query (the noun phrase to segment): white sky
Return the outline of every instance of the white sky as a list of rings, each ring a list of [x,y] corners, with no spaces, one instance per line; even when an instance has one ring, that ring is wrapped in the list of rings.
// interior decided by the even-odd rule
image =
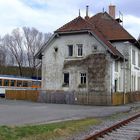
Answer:
[[[137,39],[140,33],[140,0],[0,0],[0,35],[3,35],[7,33],[10,33],[14,28],[26,26],[30,27],[34,27],[41,31],[45,33],[49,32],[53,33],[56,29],[60,27],[69,21],[70,21],[78,16],[78,10],[81,9],[81,16],[84,17],[85,15],[85,6],[89,4],[89,12],[90,16],[91,16],[99,12],[102,12],[103,8],[107,11],[108,11],[108,5],[111,4],[116,5],[116,12],[117,16],[120,10],[123,14],[124,20],[124,26],[126,29],[128,31]]]

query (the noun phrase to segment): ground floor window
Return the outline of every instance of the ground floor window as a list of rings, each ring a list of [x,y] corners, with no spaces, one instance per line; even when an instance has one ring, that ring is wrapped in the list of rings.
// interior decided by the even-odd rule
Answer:
[[[80,82],[81,85],[85,85],[87,80],[86,75],[86,73],[80,73],[80,77],[81,75],[80,80],[81,78],[81,84]]]
[[[64,81],[63,86],[69,86],[69,73],[64,73]]]
[[[132,91],[135,91],[136,83],[136,76],[132,75],[131,80],[131,87]]]

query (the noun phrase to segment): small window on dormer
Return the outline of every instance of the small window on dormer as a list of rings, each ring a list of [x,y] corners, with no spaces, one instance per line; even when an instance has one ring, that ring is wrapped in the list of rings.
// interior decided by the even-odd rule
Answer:
[[[83,44],[77,44],[78,50],[78,56],[82,56],[83,54]]]
[[[73,56],[73,45],[68,45],[68,56],[71,56],[69,57]]]

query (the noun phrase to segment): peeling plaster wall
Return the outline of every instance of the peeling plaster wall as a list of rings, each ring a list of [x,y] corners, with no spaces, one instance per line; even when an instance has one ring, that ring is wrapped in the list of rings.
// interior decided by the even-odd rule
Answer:
[[[97,45],[97,52],[105,52],[105,48],[92,36],[87,34],[84,34],[80,35],[74,35],[60,36],[57,38],[53,40],[45,50],[43,54],[42,63],[42,87],[43,89],[52,90],[76,90],[78,85],[79,78],[77,77],[79,73],[77,73],[83,69],[77,67],[77,66],[72,67],[69,69],[67,69],[70,74],[70,84],[69,88],[66,88],[62,87],[63,81],[63,72],[67,71],[66,70],[66,68],[64,71],[64,61],[67,60],[80,60],[86,57],[86,56],[95,52],[93,46]],[[78,57],[77,54],[77,48],[76,44],[83,44],[83,57]],[[69,45],[72,44],[74,45],[74,53],[73,57],[69,58],[68,55],[68,49],[67,45]],[[57,46],[58,50],[56,53],[54,50]]]
[[[76,69],[80,71],[86,71],[88,76],[87,81],[88,81],[87,84],[86,88],[75,88],[76,92],[80,92],[87,93],[91,95],[92,93],[92,104],[104,105],[106,104],[110,105],[111,103],[111,85],[112,79],[111,74],[112,70],[111,68],[112,64],[110,56],[104,53],[95,53],[97,54],[92,54],[87,56],[85,59],[81,60],[76,60],[66,61],[64,64],[64,69],[70,69],[75,66]]]

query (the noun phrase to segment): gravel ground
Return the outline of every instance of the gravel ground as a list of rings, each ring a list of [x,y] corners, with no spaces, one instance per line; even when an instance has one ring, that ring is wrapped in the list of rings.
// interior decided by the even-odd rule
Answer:
[[[113,115],[110,117],[106,117],[100,118],[102,121],[103,122],[99,125],[90,126],[87,130],[84,131],[79,133],[72,136],[70,137],[72,138],[67,138],[67,140],[84,140],[84,138],[91,134],[95,134],[95,133],[104,129],[108,127],[113,125],[114,124],[119,122],[125,119],[130,117],[131,116],[140,112],[140,102],[137,106],[133,105],[135,106],[132,105],[132,107],[130,111],[128,112],[119,113],[115,115]]]

